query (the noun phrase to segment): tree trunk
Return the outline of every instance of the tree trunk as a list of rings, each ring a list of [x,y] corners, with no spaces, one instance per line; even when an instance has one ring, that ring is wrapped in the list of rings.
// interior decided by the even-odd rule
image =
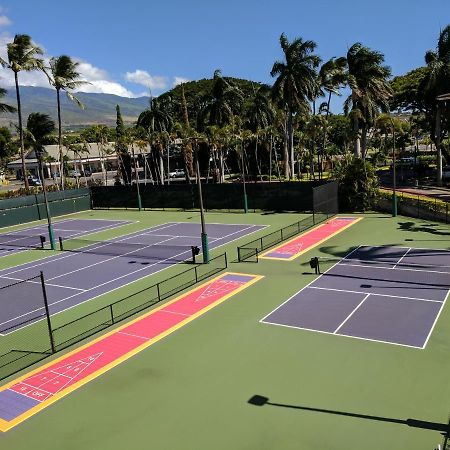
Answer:
[[[64,190],[65,186],[64,173],[64,163],[63,159],[62,138],[62,125],[61,118],[60,95],[60,89],[56,88],[57,96],[57,104],[58,126],[58,144],[59,148],[60,168],[61,189]]]
[[[15,81],[16,92],[17,104],[18,117],[19,125],[20,151],[21,151],[22,175],[24,180],[25,188],[28,192],[29,186],[26,172],[25,153],[24,145],[23,126],[22,119],[21,104],[19,87],[18,78],[18,73],[14,71]]]
[[[438,185],[442,185],[442,162],[441,139],[441,112],[439,103],[438,102],[436,114],[435,131],[435,145],[437,152],[437,176],[436,180]]]
[[[367,125],[363,125],[362,129],[361,130],[361,157],[364,161],[366,158],[367,148],[368,138],[368,134]]]
[[[294,157],[294,150],[293,129],[293,115],[292,110],[289,110],[288,121],[288,138],[289,144],[290,166],[290,170],[289,179],[293,179],[295,169],[294,164],[295,164]]]
[[[362,157],[361,156],[361,146],[359,134],[359,126],[358,119],[354,117],[353,122],[353,129],[355,133],[354,152],[354,156],[358,158]]]

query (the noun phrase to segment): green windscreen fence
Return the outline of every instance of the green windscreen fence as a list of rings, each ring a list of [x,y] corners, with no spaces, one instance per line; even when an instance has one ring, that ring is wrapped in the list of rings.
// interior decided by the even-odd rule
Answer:
[[[43,193],[15,198],[0,200],[0,227],[4,227],[43,219],[47,218]],[[90,189],[79,189],[51,192],[47,193],[51,216],[58,216],[77,212],[90,209],[91,207],[91,198]]]
[[[268,182],[266,183],[246,183],[246,189],[249,211],[261,210],[280,211],[313,211],[313,194],[312,188],[322,185],[324,182]],[[186,210],[199,209],[197,184],[148,185],[140,184],[140,191],[143,209],[177,209]],[[205,210],[244,211],[244,192],[242,183],[232,183],[216,184],[202,183],[203,199]],[[96,186],[91,189],[92,193],[92,202],[93,208],[103,209],[118,208],[138,208],[138,200],[136,186]]]

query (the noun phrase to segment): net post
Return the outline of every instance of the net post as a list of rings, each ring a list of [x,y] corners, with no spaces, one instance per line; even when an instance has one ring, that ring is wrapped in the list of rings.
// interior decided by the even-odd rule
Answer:
[[[40,271],[40,277],[42,290],[45,309],[49,335],[52,353],[56,353],[55,345],[54,340],[49,311],[47,294],[46,291],[44,275],[42,271]]]
[[[63,245],[63,240],[61,236],[58,237],[60,250],[62,251],[64,250]]]
[[[46,238],[44,237],[46,236],[40,235],[41,248],[44,249],[45,245]]]

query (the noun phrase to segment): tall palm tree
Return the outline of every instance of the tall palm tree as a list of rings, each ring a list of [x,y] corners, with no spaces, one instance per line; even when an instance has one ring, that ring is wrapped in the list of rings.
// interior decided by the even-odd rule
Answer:
[[[25,71],[44,70],[44,62],[38,56],[43,54],[42,50],[33,43],[30,36],[23,34],[17,34],[14,38],[13,42],[7,44],[7,56],[8,62],[0,57],[0,64],[4,67],[11,69],[14,73],[16,93],[17,103],[18,121],[21,158],[22,162],[22,173],[25,183],[25,189],[29,188],[26,172],[24,140],[22,115],[18,72]]]
[[[165,102],[160,101],[157,97],[150,100],[150,107],[139,115],[136,128],[142,128],[146,130],[149,143],[151,147],[151,152],[154,158],[157,159],[157,170],[161,184],[164,184],[163,155],[163,149],[167,140],[167,136],[173,128],[173,119],[170,113],[171,99],[169,99]]]
[[[80,108],[84,109],[84,106],[79,99],[70,92],[71,91],[89,82],[79,79],[80,74],[77,70],[79,63],[74,61],[68,55],[60,55],[62,56],[50,58],[50,72],[48,76],[50,84],[56,89],[57,99],[58,129],[58,140],[60,160],[61,187],[64,189],[64,173],[62,165],[63,163],[63,153],[62,130],[61,108],[60,95],[61,90],[66,92],[68,98],[76,103]]]
[[[316,86],[316,79],[317,75],[316,70],[320,62],[320,58],[314,54],[316,47],[316,43],[309,40],[305,41],[301,38],[296,38],[290,43],[284,33],[280,37],[280,44],[285,57],[284,61],[276,61],[273,65],[272,69],[270,73],[272,77],[277,77],[273,87],[274,96],[281,100],[287,111],[287,134],[288,152],[285,163],[285,177],[293,177],[294,171],[294,165],[293,118],[295,113],[300,109],[302,110],[309,109],[308,101],[313,99]],[[288,156],[290,155],[291,166],[289,171]]]
[[[31,113],[28,117],[26,126],[25,141],[24,145],[31,148],[35,151],[43,151],[46,139],[55,131],[55,124],[49,115],[41,113]],[[43,177],[43,173],[38,175]],[[44,183],[43,178],[41,183]]]
[[[211,126],[223,127],[232,123],[235,114],[240,112],[243,100],[243,95],[239,88],[230,82],[223,78],[220,70],[215,70],[213,77],[213,85],[211,94],[204,99],[204,104],[201,113],[201,118]]]
[[[344,103],[344,112],[352,117],[353,124],[353,128],[356,135],[354,146],[354,150],[355,156],[365,158],[367,146],[367,135],[369,128],[373,123],[377,115],[381,112],[385,112],[389,110],[389,101],[392,96],[392,91],[388,79],[391,75],[391,71],[389,67],[384,65],[384,55],[378,51],[374,51],[364,46],[360,43],[356,43],[347,51],[347,56],[348,72],[347,76],[348,84],[351,89],[351,94]]]
[[[246,111],[246,115],[249,129],[254,133],[255,139],[255,155],[256,167],[261,180],[262,180],[261,168],[259,164],[258,151],[258,147],[260,131],[267,128],[273,123],[275,116],[274,108],[270,100],[270,87],[262,85],[255,93]]]
[[[441,180],[442,155],[443,149],[448,163],[450,156],[441,145],[441,141],[445,131],[445,122],[443,127],[442,119],[447,116],[444,110],[446,105],[443,101],[439,101],[439,96],[450,93],[450,25],[449,25],[441,31],[436,50],[431,50],[426,53],[425,59],[428,69],[428,73],[421,84],[420,89],[423,94],[426,105],[429,111],[430,120],[433,129],[431,135],[436,146],[437,154],[438,169],[437,174],[439,184]],[[450,129],[450,121],[446,121],[447,131]]]

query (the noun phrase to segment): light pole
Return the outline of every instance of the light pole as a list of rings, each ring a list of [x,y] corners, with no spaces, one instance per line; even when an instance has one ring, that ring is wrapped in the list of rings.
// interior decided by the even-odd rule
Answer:
[[[393,141],[393,186],[392,207],[392,217],[396,217],[397,215],[397,206],[396,185],[396,158],[395,137],[395,128],[393,120],[391,116],[392,131]]]
[[[192,138],[194,142],[194,147],[195,151],[194,152],[196,163],[196,172],[198,183],[198,190],[200,210],[201,222],[201,237],[203,260],[204,264],[209,262],[209,252],[208,237],[206,231],[206,227],[205,222],[203,200],[202,193],[202,189],[200,175],[199,163],[198,152],[197,138]]]
[[[48,224],[48,231],[51,249],[55,251],[55,241],[50,212],[48,202],[44,176],[42,164],[42,158],[44,153],[45,152],[41,149],[35,151],[36,156],[38,160],[38,168],[42,184],[45,205]]]

